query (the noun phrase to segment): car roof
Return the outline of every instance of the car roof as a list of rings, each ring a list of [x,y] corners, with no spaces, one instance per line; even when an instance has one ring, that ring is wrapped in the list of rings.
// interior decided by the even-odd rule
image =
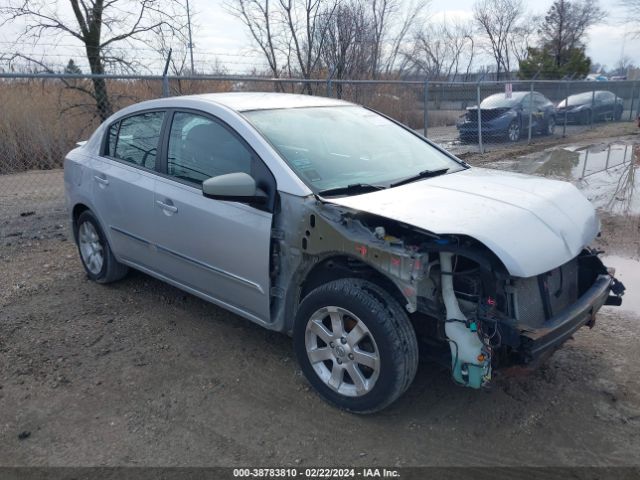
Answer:
[[[318,96],[282,93],[252,92],[228,92],[226,93],[212,93],[183,96],[178,98],[190,98],[218,104],[239,112],[255,110],[280,109],[311,107],[342,106],[351,105],[351,103],[340,100]]]
[[[529,91],[516,91],[511,93],[511,97],[509,98],[519,98],[523,97],[529,93]],[[496,97],[507,98],[505,92],[500,92],[493,94],[485,98],[485,100],[491,98]],[[537,93],[539,92],[535,92],[533,93]]]

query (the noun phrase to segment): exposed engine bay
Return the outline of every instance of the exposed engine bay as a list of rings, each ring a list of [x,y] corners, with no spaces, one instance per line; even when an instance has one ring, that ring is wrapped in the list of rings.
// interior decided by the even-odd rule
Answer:
[[[552,352],[582,326],[593,326],[597,310],[604,304],[619,305],[624,288],[598,259],[599,252],[586,248],[573,259],[547,272],[526,278],[512,276],[498,257],[484,245],[469,236],[434,234],[397,221],[336,205],[312,196],[304,205],[289,202],[286,195],[281,198],[280,213],[275,218],[272,239],[272,317],[286,330],[295,307],[308,291],[329,279],[359,277],[375,280],[404,305],[427,355],[449,365],[455,383],[474,388],[486,386],[492,378],[492,370],[517,365],[533,365]],[[289,219],[304,219],[293,224]]]

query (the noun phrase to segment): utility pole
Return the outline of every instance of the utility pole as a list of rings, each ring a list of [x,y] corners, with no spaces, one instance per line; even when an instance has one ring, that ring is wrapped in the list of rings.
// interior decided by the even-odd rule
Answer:
[[[187,19],[188,23],[188,31],[189,41],[188,45],[190,52],[191,75],[194,75],[195,72],[194,69],[193,48],[192,35],[190,15],[189,0],[186,0]]]

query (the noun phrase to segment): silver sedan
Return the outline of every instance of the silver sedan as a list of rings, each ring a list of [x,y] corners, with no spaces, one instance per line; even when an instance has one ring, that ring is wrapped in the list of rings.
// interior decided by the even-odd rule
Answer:
[[[418,366],[418,344],[423,342],[430,357],[447,365],[456,384],[480,389],[490,383],[493,369],[517,364],[532,365],[559,346],[583,325],[593,325],[596,311],[604,304],[620,304],[624,287],[611,276],[589,244],[599,232],[599,222],[589,202],[569,183],[473,168],[417,134],[378,112],[338,100],[309,96],[257,93],[228,93],[167,98],[140,103],[115,113],[65,158],[65,187],[79,255],[89,278],[103,284],[121,279],[133,267],[268,328],[290,334],[303,374],[324,399],[357,414],[377,411],[392,403],[410,386]]]

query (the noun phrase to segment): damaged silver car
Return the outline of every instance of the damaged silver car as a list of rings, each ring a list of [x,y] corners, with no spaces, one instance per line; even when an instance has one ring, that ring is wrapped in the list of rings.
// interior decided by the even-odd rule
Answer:
[[[391,404],[412,384],[420,354],[447,365],[456,384],[477,389],[489,385],[494,370],[516,365],[534,366],[584,325],[592,327],[601,305],[619,305],[624,289],[589,246],[599,232],[599,223],[592,205],[569,183],[472,167],[393,120],[363,107],[334,99],[283,94],[231,93],[166,98],[133,105],[109,117],[88,140],[66,155],[65,185],[75,238],[87,276],[98,283],[115,282],[133,267],[270,329],[290,334],[303,374],[322,397],[341,408],[360,413],[375,412]]]

